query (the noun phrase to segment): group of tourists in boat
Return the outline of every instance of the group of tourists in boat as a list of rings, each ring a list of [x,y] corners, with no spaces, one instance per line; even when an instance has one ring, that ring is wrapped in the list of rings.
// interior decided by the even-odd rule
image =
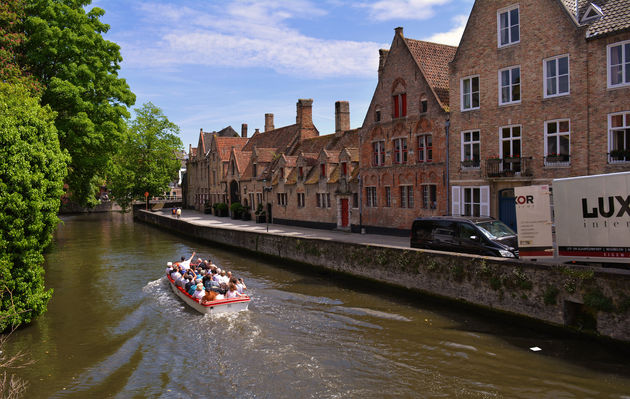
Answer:
[[[179,290],[195,301],[202,305],[207,306],[224,299],[230,299],[249,298],[245,293],[247,288],[242,278],[237,278],[229,271],[223,270],[215,265],[210,259],[205,259],[197,258],[194,262],[195,251],[189,259],[182,256],[180,262],[167,262],[166,274],[172,285]]]

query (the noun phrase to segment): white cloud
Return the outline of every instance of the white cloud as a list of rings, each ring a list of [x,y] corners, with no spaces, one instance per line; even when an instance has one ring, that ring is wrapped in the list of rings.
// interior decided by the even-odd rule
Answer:
[[[422,20],[430,18],[435,15],[434,7],[449,3],[453,0],[380,0],[373,3],[363,3],[358,5],[369,9],[370,17],[379,21],[383,21],[395,19]]]
[[[468,20],[468,15],[458,15],[451,19],[455,25],[451,30],[447,32],[437,33],[433,35],[426,39],[427,40],[433,42],[445,44],[454,46],[458,46],[462,36]]]
[[[333,76],[373,76],[378,66],[378,50],[383,43],[319,39],[305,35],[287,25],[287,21],[293,18],[301,18],[305,15],[309,18],[325,15],[325,11],[305,0],[282,1],[276,0],[239,0],[224,7],[208,6],[198,9],[161,4],[142,3],[141,8],[147,23],[151,24],[158,35],[157,39],[124,43],[123,49],[126,65],[134,67],[167,69],[182,65],[195,65],[241,67],[259,67],[268,68],[284,74],[307,76],[319,78]]]

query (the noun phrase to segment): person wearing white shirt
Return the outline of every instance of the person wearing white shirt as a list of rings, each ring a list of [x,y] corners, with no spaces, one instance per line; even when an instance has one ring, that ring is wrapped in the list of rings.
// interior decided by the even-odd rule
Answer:
[[[190,264],[196,252],[193,252],[192,256],[188,259],[186,260],[182,255],[180,265],[184,270],[188,270],[190,268]]]
[[[198,283],[195,291],[192,296],[195,299],[201,300],[205,295],[205,291],[202,283]]]

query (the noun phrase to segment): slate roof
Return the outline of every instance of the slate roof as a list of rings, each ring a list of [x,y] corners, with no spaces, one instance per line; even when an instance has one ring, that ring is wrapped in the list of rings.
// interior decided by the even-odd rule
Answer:
[[[588,27],[586,33],[586,38],[593,38],[623,31],[630,30],[630,0],[578,0],[578,12],[576,18],[576,4],[575,0],[559,0],[571,16],[579,23],[591,3],[599,7],[604,16],[592,22],[584,22]]]
[[[446,110],[448,110],[449,104],[449,64],[453,59],[456,53],[457,47],[417,40],[405,38],[405,41],[411,53],[441,105]]]

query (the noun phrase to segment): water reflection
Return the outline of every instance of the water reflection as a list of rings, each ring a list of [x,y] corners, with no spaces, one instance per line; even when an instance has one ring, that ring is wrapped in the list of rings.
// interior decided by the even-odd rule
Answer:
[[[480,317],[472,313],[426,302],[395,291],[379,292],[376,288],[324,274],[301,272],[183,239],[117,214],[67,217],[57,233],[55,248],[47,256],[47,282],[55,291],[47,314],[12,337],[11,350],[26,349],[38,363],[19,374],[31,382],[30,397],[110,397],[343,398],[415,398],[419,397],[492,398],[624,398],[630,391],[627,357],[604,346],[583,340],[560,338]],[[185,306],[171,291],[162,274],[165,262],[191,253],[193,248],[202,256],[211,256],[215,262],[244,278],[253,299],[249,311],[230,315],[201,315]],[[527,349],[535,344],[544,350],[536,354]]]

